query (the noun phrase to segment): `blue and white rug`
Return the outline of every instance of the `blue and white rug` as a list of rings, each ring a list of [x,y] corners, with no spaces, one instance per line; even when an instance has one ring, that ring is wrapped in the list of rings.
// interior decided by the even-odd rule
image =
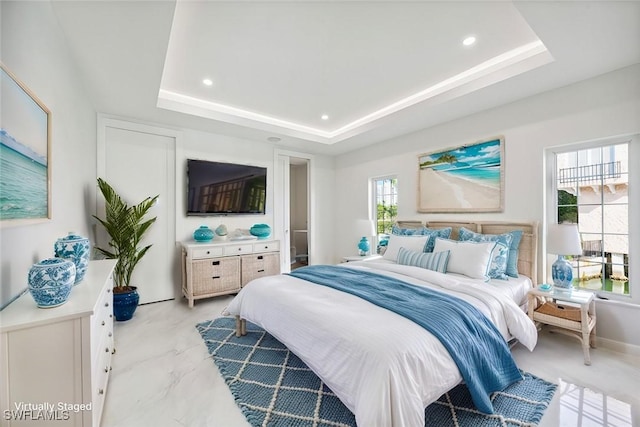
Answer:
[[[342,403],[302,361],[277,340],[257,326],[247,322],[247,336],[235,337],[235,321],[231,318],[219,318],[214,320],[200,323],[196,327],[244,415],[252,426],[283,426],[352,427],[356,425],[354,416]],[[510,386],[504,391],[492,394],[495,415],[482,414],[475,409],[466,386],[461,384],[442,396],[425,410],[426,426],[444,427],[449,426],[532,426],[538,424],[552,397],[557,386],[523,371],[524,380]]]

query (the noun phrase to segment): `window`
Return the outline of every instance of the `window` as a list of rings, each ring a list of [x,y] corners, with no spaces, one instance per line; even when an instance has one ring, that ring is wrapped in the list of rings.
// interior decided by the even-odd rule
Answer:
[[[390,177],[378,178],[372,179],[374,210],[374,221],[376,225],[376,231],[379,243],[378,248],[385,245],[391,232],[392,226],[396,222],[397,216],[397,180],[395,176]]]
[[[582,255],[570,259],[574,269],[574,287],[625,295],[630,295],[629,274],[629,219],[629,142],[608,145],[579,147],[571,151],[556,152],[554,177],[556,194],[555,201],[555,218],[550,218],[550,222],[577,223],[581,237],[583,249]]]

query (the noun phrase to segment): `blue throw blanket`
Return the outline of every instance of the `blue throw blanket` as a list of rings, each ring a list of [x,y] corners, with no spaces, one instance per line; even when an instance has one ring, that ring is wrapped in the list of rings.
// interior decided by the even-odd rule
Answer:
[[[495,326],[475,307],[463,300],[437,291],[415,285],[387,276],[366,271],[336,266],[317,265],[295,269],[290,275],[307,281],[326,286],[355,295],[372,303],[401,315],[421,326],[438,338],[448,351],[458,367],[478,410],[491,415],[494,411],[489,395],[493,392],[502,390],[509,385],[523,378],[513,359],[506,342]]]

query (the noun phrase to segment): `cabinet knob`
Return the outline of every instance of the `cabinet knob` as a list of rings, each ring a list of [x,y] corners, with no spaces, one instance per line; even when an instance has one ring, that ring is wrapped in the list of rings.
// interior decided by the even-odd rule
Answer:
[[[112,332],[109,332],[108,335],[108,337],[112,337],[113,333],[112,335]]]
[[[210,251],[205,252],[208,254],[210,254]]]
[[[105,305],[105,307],[109,307],[109,302],[106,302]]]
[[[110,351],[108,347],[106,349],[105,347],[105,352],[108,353]]]
[[[104,372],[107,373],[109,372],[109,367],[107,367],[109,366],[105,367]]]
[[[112,291],[111,288],[108,288],[107,291],[107,293],[110,293]]]
[[[101,324],[103,326],[105,326],[106,322],[105,324],[105,321],[102,321]]]
[[[116,351],[115,346],[111,352],[112,355],[116,353]]]
[[[98,392],[98,394],[103,395],[104,393],[104,389],[99,389]]]

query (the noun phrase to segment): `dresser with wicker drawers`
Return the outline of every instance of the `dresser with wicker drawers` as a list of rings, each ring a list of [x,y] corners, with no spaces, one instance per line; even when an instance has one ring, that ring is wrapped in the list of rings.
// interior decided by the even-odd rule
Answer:
[[[193,307],[195,300],[222,295],[236,293],[247,283],[256,278],[280,273],[280,262],[279,241],[273,240],[256,240],[254,241],[237,241],[214,243],[208,243],[186,242],[182,243],[182,290],[189,303],[189,307]]]

